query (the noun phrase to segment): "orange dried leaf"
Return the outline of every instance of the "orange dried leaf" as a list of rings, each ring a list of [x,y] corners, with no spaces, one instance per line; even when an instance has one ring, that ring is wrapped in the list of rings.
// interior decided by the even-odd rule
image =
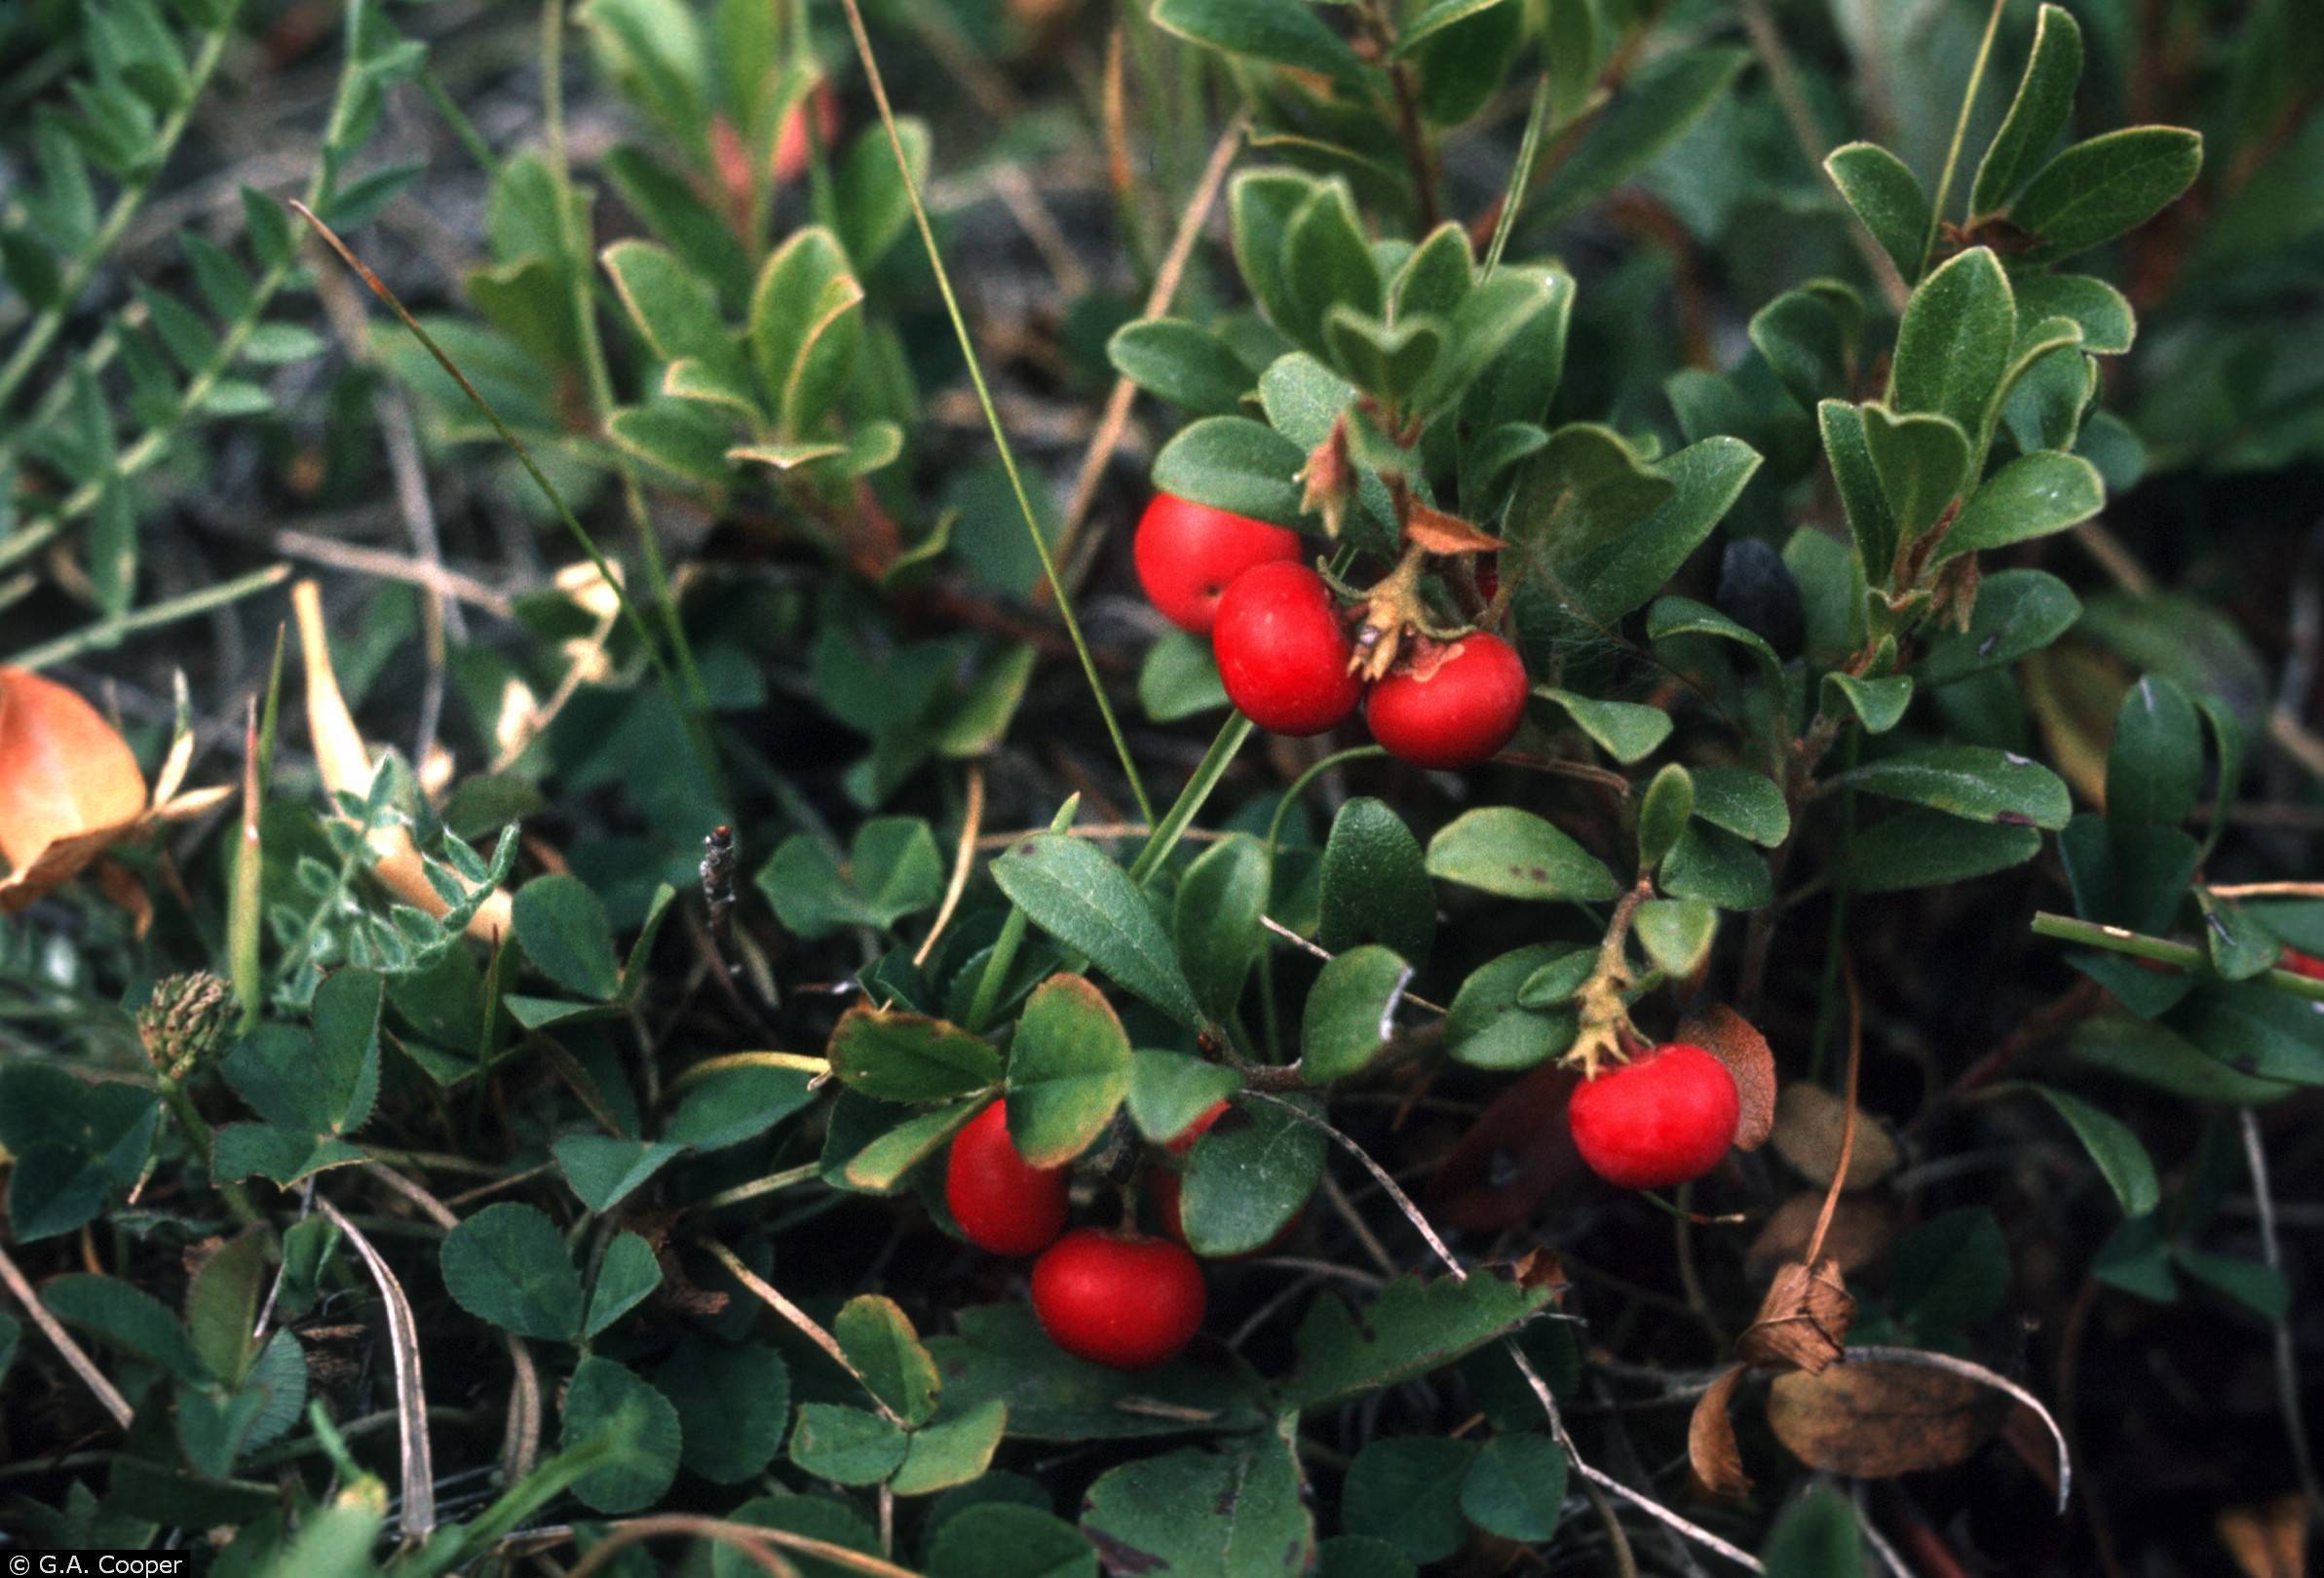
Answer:
[[[16,913],[70,879],[138,823],[146,808],[146,786],[134,755],[117,731],[82,698],[65,687],[25,670],[0,670],[0,852],[11,871],[0,883],[0,913]]]
[[[1688,1439],[1690,1469],[1698,1493],[1716,1500],[1740,1501],[1750,1490],[1753,1482],[1743,1469],[1731,1413],[1733,1395],[1748,1370],[1738,1364],[1722,1372],[1698,1399],[1690,1420]]]
[[[1412,507],[1405,524],[1404,537],[1429,553],[1441,556],[1499,553],[1506,544],[1463,519],[1416,502]]]
[[[1774,1059],[1766,1038],[1738,1013],[1725,1005],[1716,1005],[1687,1020],[1678,1028],[1676,1039],[1702,1047],[1728,1068],[1735,1083],[1742,1102],[1734,1145],[1738,1150],[1753,1151],[1765,1144],[1773,1129],[1777,1093]]]

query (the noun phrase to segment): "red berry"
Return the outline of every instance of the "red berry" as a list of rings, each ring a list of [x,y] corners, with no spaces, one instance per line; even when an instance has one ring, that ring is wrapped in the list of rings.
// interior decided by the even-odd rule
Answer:
[[[1276,733],[1299,736],[1322,733],[1345,721],[1362,697],[1362,680],[1348,672],[1352,647],[1329,587],[1316,572],[1298,562],[1280,561],[1257,564],[1236,579],[1220,601],[1213,635],[1214,651],[1228,697],[1253,722]]]
[[[1182,1351],[1201,1324],[1207,1295],[1200,1267],[1188,1250],[1166,1241],[1084,1227],[1068,1233],[1037,1260],[1032,1276],[1032,1299],[1039,1321],[1057,1346],[1078,1357],[1122,1369],[1142,1369],[1162,1364]]]
[[[1573,1139],[1583,1162],[1604,1179],[1624,1187],[1647,1189],[1670,1186],[1701,1176],[1718,1164],[1733,1143],[1739,1117],[1739,1095],[1727,1066],[1700,1047],[1675,1043],[1657,1047],[1631,1061],[1585,1082],[1572,1096],[1567,1116]]]
[[[1303,553],[1297,532],[1164,493],[1155,495],[1138,523],[1133,548],[1137,576],[1150,600],[1174,625],[1197,635],[1211,634],[1223,594],[1246,570],[1260,563],[1299,560]]]
[[[1478,631],[1448,644],[1433,644],[1403,659],[1372,688],[1365,716],[1375,740],[1399,759],[1429,769],[1462,769],[1488,760],[1512,739],[1522,718],[1529,684],[1524,666],[1514,649],[1499,636]]]
[[[1069,1172],[1067,1168],[1038,1169],[1026,1163],[1008,1135],[1005,1102],[996,1101],[975,1117],[955,1136],[948,1158],[945,1182],[947,1206],[966,1238],[991,1253],[1015,1256],[1038,1253],[1056,1240],[1067,1221]]]
[[[2285,945],[2281,952],[2277,967],[2310,980],[2324,981],[2324,959]]]

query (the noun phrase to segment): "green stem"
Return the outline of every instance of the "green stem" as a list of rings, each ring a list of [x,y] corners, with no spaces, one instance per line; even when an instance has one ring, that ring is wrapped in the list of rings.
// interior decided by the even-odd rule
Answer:
[[[2068,942],[2168,965],[2203,975],[2214,975],[2209,955],[2202,948],[2042,910],[2035,915],[2031,926],[2035,935],[2058,941]],[[2296,997],[2324,1003],[2324,981],[2276,967],[2249,980],[2245,984],[2261,984]]]
[[[844,0],[849,23],[936,284],[1030,539],[1143,820],[1151,825],[1155,820],[1152,804],[1105,689],[1047,539],[1042,531],[992,397],[899,135],[857,0]]]
[[[1550,80],[1545,70],[1536,93],[1495,230],[1479,277],[1479,283],[1489,280],[1499,264],[1511,234],[1528,185],[1550,109]]]
[[[1810,1056],[1810,1077],[1820,1080],[1824,1071],[1827,1043],[1838,1015],[1840,964],[1847,927],[1851,889],[1842,886],[1833,897],[1824,962],[1819,986],[1818,1010],[1812,1036]],[[1845,866],[1854,839],[1856,791],[1850,788],[1842,790],[1840,810],[1839,851],[1835,864]],[[1850,731],[1847,741],[1844,772],[1855,768],[1860,757],[1862,731]]]
[[[284,582],[291,573],[288,565],[278,564],[209,588],[99,621],[55,640],[28,649],[5,660],[6,666],[34,670],[95,651],[111,649],[133,635],[215,609]]]
[[[1000,992],[1011,970],[1027,929],[1027,918],[1022,908],[1012,905],[993,945],[972,1002],[966,1028],[978,1033],[988,1026],[998,1007]],[[1069,829],[1078,812],[1080,795],[1069,796],[1050,822],[1049,831],[1060,833]]]
[[[205,1172],[209,1172],[214,1137],[210,1127],[202,1117],[185,1089],[174,1080],[165,1080],[160,1088],[163,1098],[190,1143],[194,1145],[202,1159]],[[236,1218],[246,1225],[257,1225],[265,1220],[240,1182],[217,1183],[213,1180]]]
[[[1387,755],[1385,748],[1373,746],[1349,749],[1323,757],[1302,772],[1283,792],[1271,818],[1266,843],[1271,873],[1279,846],[1279,836],[1290,808],[1297,803],[1310,786],[1324,772],[1355,760]],[[1258,963],[1263,1028],[1271,1060],[1278,1063],[1282,1061],[1274,963],[1276,949],[1271,945],[1261,947]]]
[[[32,320],[5,366],[0,366],[0,408],[4,408],[57,333],[86,284],[122,236],[148,196],[184,131],[232,35],[241,0],[232,0],[190,64],[183,93],[149,145],[143,173],[122,188],[100,225],[67,269],[52,301]]]
[[[1158,868],[1183,835],[1249,736],[1254,725],[1238,712],[1224,725],[1160,826],[1156,826],[1129,869],[1130,879],[1141,884]]]
[[[1918,276],[1926,272],[1939,234],[1942,218],[1979,89],[1990,58],[2006,0],[1994,0],[1962,99],[1960,110],[1932,202],[1929,226],[1924,240]]]

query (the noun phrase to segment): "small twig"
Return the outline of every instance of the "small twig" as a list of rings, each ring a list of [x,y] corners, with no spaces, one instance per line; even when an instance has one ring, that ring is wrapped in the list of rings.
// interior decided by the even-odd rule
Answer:
[[[2313,1516],[2324,1513],[2324,1487],[2320,1485],[2306,1432],[2301,1399],[2301,1380],[2289,1315],[2273,1320],[2273,1343],[2278,1398],[2298,1477]],[[2246,1106],[2239,1114],[2242,1135],[2252,1180],[2265,1264],[2280,1275],[2284,1271],[2264,1142],[2256,1110]]]
[[[1398,1274],[1397,1264],[1333,1177],[1326,1171],[1321,1179],[1323,1191],[1328,1202],[1354,1235],[1366,1253],[1385,1277],[1392,1279]]]
[[[401,1494],[399,1524],[403,1539],[424,1539],[436,1524],[432,1460],[415,1316],[400,1283],[370,1240],[328,1200],[318,1193],[315,1205],[345,1236],[365,1262],[386,1308],[399,1414]],[[368,1163],[370,1171],[395,1178],[391,1171]]]
[[[2232,899],[2271,897],[2310,899],[2324,899],[2324,882],[2310,881],[2267,881],[2241,884],[2209,884],[2205,890],[2215,897]]]
[[[912,958],[915,966],[924,965],[948,925],[964,894],[972,870],[985,801],[985,776],[981,766],[971,762],[966,771],[966,801],[961,833],[947,889],[929,932]]]
[[[890,1422],[903,1429],[903,1421],[849,1359],[833,1335],[771,1285],[751,1272],[727,1247],[714,1241],[705,1241],[705,1246],[745,1289],[767,1304],[830,1357],[841,1368],[861,1385],[879,1413]]]
[[[1857,1104],[1862,1052],[1862,1002],[1849,952],[1844,949],[1841,956],[1842,977],[1848,1000],[1848,1059],[1845,1097],[1846,1102],[1841,1144],[1835,1172],[1803,1259],[1810,1268],[1816,1263],[1848,1174],[1858,1120]]]
[[[134,1413],[128,1402],[50,1312],[5,1250],[0,1250],[0,1278],[69,1366],[124,1430],[131,1427]]]

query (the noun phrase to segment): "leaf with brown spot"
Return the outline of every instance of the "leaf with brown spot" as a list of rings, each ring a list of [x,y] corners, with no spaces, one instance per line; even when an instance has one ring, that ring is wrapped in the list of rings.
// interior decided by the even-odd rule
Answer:
[[[1855,1362],[1832,1366],[1820,1374],[1797,1373],[1779,1376],[1771,1389],[1766,1417],[1777,1439],[1807,1466],[1848,1477],[1877,1479],[1959,1465],[1976,1452],[1991,1436],[2008,1407],[2008,1400],[1965,1377],[1943,1370],[1899,1364]]]
[[[1404,530],[1405,539],[1431,554],[1446,556],[1499,553],[1505,544],[1463,519],[1416,502],[1412,506]]]
[[[1742,1467],[1731,1412],[1734,1394],[1748,1367],[1738,1364],[1722,1372],[1698,1399],[1690,1420],[1688,1435],[1689,1462],[1694,1482],[1699,1494],[1717,1500],[1740,1501],[1753,1486]]]
[[[1776,1152],[1798,1172],[1819,1185],[1829,1184],[1837,1172],[1848,1109],[1845,1099],[1820,1086],[1797,1080],[1783,1088],[1776,1101],[1772,1138]],[[1895,1170],[1902,1157],[1895,1140],[1861,1108],[1844,1189],[1860,1190],[1878,1183]]]
[[[1851,1274],[1877,1261],[1894,1239],[1897,1229],[1895,1209],[1885,1197],[1867,1196],[1854,1198],[1843,1197],[1837,1205],[1821,1250],[1843,1274]],[[1769,1275],[1778,1266],[1805,1256],[1823,1204],[1823,1193],[1810,1190],[1796,1194],[1776,1209],[1745,1253],[1745,1276],[1755,1279]]]
[[[1734,1146],[1741,1151],[1754,1151],[1766,1143],[1773,1128],[1777,1097],[1777,1080],[1772,1053],[1761,1032],[1733,1009],[1723,1004],[1713,1006],[1680,1023],[1675,1039],[1702,1047],[1728,1068],[1742,1100]]]
[[[1846,1341],[1857,1312],[1856,1302],[1848,1292],[1836,1262],[1827,1254],[1811,1267],[1796,1260],[1777,1270],[1753,1324],[1735,1339],[1734,1354],[1745,1363],[1761,1368],[1820,1373],[1846,1357]]]

